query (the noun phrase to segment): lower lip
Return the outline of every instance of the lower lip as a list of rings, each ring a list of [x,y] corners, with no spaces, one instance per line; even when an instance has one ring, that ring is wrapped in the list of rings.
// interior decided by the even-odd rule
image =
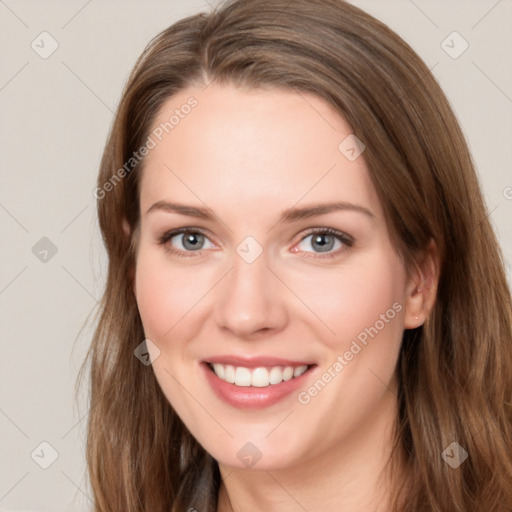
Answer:
[[[214,373],[208,363],[204,362],[200,365],[208,382],[217,396],[232,406],[243,409],[261,409],[272,405],[280,401],[304,385],[305,381],[316,367],[316,365],[310,366],[306,372],[299,376],[278,384],[261,387],[236,386],[221,379]]]

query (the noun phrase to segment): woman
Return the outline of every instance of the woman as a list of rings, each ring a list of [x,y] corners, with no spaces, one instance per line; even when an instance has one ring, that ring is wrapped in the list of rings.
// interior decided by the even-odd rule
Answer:
[[[511,301],[501,257],[463,135],[443,93],[426,66],[405,42],[379,21],[341,0],[229,1],[214,12],[183,19],[155,37],[138,61],[126,85],[104,153],[96,192],[100,225],[110,259],[99,324],[90,350],[91,396],[87,456],[97,512],[266,510],[495,511],[512,510],[512,348]]]

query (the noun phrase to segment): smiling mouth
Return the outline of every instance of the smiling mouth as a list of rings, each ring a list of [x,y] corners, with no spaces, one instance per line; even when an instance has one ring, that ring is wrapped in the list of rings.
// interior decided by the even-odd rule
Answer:
[[[206,363],[211,371],[222,381],[241,387],[251,387],[262,388],[282,383],[299,377],[315,365],[285,366],[274,366],[250,368],[218,363]]]

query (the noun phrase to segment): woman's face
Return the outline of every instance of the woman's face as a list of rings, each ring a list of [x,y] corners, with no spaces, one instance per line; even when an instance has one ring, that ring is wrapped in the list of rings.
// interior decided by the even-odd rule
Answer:
[[[167,100],[154,123],[140,189],[141,224],[136,266],[135,293],[146,336],[158,349],[152,368],[166,397],[198,442],[222,464],[242,468],[278,469],[291,466],[361,439],[378,423],[395,416],[396,384],[394,373],[403,331],[409,321],[406,300],[409,286],[403,265],[391,242],[383,212],[360,151],[346,122],[319,97],[282,90],[245,90],[212,84],[204,90],[190,88]]]

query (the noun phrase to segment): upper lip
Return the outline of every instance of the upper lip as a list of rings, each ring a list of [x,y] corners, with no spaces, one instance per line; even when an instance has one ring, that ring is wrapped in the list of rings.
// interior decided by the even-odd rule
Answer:
[[[308,362],[303,362],[280,358],[267,356],[251,357],[241,357],[230,355],[220,355],[208,358],[205,362],[214,364],[215,363],[230,365],[238,367],[254,368],[261,367],[283,366],[284,367],[289,366],[294,367],[305,366],[303,365],[309,366],[314,363]]]

